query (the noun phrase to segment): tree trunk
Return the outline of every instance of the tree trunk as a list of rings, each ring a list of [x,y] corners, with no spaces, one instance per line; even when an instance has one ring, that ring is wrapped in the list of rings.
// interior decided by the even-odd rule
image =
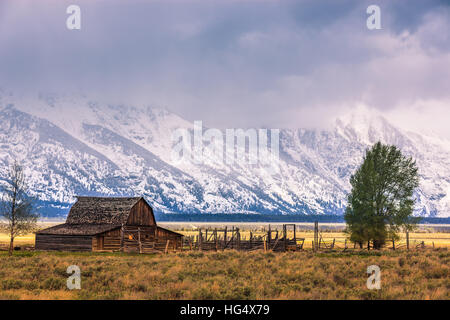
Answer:
[[[14,238],[12,237],[11,236],[10,241],[9,252],[8,252],[10,256],[12,255],[14,247]]]
[[[382,245],[382,241],[378,240],[373,240],[373,249],[379,250],[380,248],[381,250]],[[395,250],[395,247],[394,248]]]

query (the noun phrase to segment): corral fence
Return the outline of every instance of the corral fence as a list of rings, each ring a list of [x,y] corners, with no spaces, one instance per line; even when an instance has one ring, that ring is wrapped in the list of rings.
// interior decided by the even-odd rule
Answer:
[[[280,252],[291,251],[300,251],[306,249],[306,239],[297,236],[299,228],[294,224],[283,224],[282,230],[272,230],[270,224],[268,231],[260,232],[247,231],[247,236],[243,236],[240,229],[236,227],[226,228],[200,228],[196,231],[197,235],[183,236],[182,250],[212,251],[221,251],[229,249],[233,249],[241,251],[248,251],[259,250]],[[310,243],[310,248],[314,251],[336,251],[367,250],[374,249],[371,243],[366,244],[361,247],[356,243],[351,242],[345,237],[332,237],[321,231],[319,227],[319,222],[314,222],[314,229],[313,238]],[[405,232],[407,238],[400,241],[391,240],[387,240],[382,249],[387,249],[391,250],[435,248],[434,242],[419,240],[409,240],[409,232]]]
[[[240,229],[236,227],[219,229],[218,228],[210,229],[198,229],[198,234],[194,236],[185,236],[183,239],[183,250],[213,251],[217,251],[229,249],[233,249],[241,251],[267,250],[278,251],[298,251],[303,249],[305,239],[296,236],[296,224],[284,224],[282,233],[277,230],[271,230],[270,225],[268,231],[263,234],[256,234],[250,230],[249,236],[242,236]],[[294,234],[290,237],[287,231],[290,227]]]

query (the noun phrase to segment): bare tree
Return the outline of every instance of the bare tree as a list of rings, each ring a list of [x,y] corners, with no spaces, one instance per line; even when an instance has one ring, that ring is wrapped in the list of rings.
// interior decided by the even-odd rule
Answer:
[[[34,231],[39,216],[36,212],[35,214],[33,205],[34,199],[28,196],[27,193],[26,183],[22,167],[15,161],[13,165],[9,168],[7,175],[4,179],[4,184],[2,187],[2,196],[0,204],[0,217],[7,221],[3,226],[3,227],[10,237],[9,256],[12,254],[14,247],[14,239],[18,236]]]

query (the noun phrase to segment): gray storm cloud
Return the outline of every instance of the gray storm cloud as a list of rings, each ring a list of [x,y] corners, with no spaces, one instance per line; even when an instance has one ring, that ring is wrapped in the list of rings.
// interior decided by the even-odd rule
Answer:
[[[203,120],[208,126],[225,127],[322,127],[331,118],[360,104],[381,110],[406,126],[429,126],[450,137],[450,131],[441,119],[450,118],[450,7],[443,1],[378,1],[381,8],[382,30],[368,30],[366,26],[366,8],[372,2],[358,1],[68,1],[22,1],[2,0],[0,4],[0,86],[22,93],[30,91],[70,92],[79,91],[113,101],[154,105],[166,107],[191,120]],[[82,30],[66,30],[66,7],[74,3],[81,7]],[[425,114],[430,123],[414,122],[417,114]]]

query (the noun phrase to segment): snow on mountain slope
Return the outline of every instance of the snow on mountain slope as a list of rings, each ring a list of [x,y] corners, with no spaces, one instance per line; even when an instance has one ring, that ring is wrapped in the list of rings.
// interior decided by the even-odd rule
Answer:
[[[262,155],[278,170],[271,173],[260,166],[241,161],[231,164],[213,162],[213,155],[205,150],[206,160],[202,163],[187,162],[175,163],[171,156],[173,131],[178,128],[193,129],[193,124],[166,110],[155,108],[105,104],[83,96],[40,95],[36,98],[24,98],[0,92],[0,174],[4,173],[7,164],[15,157],[22,159],[31,182],[31,188],[41,200],[69,204],[77,194],[132,195],[145,195],[158,211],[169,212],[236,213],[271,213],[280,214],[303,213],[309,214],[342,213],[345,207],[350,175],[360,163],[365,149],[378,140],[399,146],[405,153],[417,159],[421,177],[421,185],[416,195],[418,200],[416,213],[425,216],[450,216],[450,143],[444,139],[407,132],[395,127],[379,114],[363,108],[337,120],[333,130],[324,131],[300,129],[280,131],[280,154],[278,160],[269,154]]]

